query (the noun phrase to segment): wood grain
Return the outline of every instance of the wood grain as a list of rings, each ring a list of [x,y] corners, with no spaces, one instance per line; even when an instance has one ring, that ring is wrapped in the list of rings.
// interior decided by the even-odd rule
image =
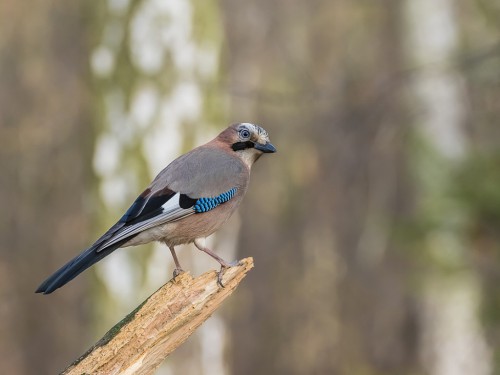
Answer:
[[[165,358],[188,338],[222,303],[235,289],[246,274],[253,266],[253,258],[246,258],[240,261],[240,266],[228,268],[225,272],[223,278],[224,288],[220,288],[217,284],[217,275],[215,271],[208,272],[194,279],[189,273],[184,273],[168,282],[152,295],[112,329],[86,353],[62,373],[66,375],[99,374],[152,374]]]

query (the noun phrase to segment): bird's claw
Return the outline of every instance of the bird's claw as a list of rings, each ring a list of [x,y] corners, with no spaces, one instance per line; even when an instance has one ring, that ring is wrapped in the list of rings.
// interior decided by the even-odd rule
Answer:
[[[223,273],[224,271],[227,267],[221,266],[221,268],[219,272],[217,274],[217,283],[221,288],[225,288],[225,287],[222,282]]]
[[[174,279],[181,274],[185,272],[182,268],[175,268],[173,272],[173,277]]]
[[[221,288],[225,288],[225,287],[222,282],[222,278],[225,271],[228,268],[234,267],[241,266],[244,264],[238,260],[236,260],[232,262],[227,264],[228,265],[221,265],[221,269],[220,270],[217,274],[217,283]]]

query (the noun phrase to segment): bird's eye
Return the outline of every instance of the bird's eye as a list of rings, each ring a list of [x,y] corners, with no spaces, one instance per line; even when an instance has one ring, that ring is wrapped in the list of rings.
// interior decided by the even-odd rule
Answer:
[[[241,129],[239,133],[241,138],[243,139],[247,139],[250,138],[250,131],[246,129]]]

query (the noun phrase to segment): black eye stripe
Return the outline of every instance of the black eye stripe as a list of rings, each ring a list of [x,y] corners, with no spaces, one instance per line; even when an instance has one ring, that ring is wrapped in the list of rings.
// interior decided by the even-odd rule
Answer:
[[[254,147],[254,143],[250,141],[245,141],[247,142],[237,142],[232,145],[232,149],[235,151],[243,150],[245,149],[252,148]]]

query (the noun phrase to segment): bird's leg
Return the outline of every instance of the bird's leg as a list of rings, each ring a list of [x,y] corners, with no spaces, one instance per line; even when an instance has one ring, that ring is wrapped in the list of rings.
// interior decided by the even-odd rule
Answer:
[[[224,259],[220,257],[211,250],[205,246],[205,239],[203,238],[201,239],[196,239],[194,242],[195,246],[200,250],[206,253],[212,257],[220,263],[221,267],[220,271],[218,272],[217,283],[219,285],[224,288],[224,284],[223,286],[222,281],[223,271],[227,268],[237,266],[239,265],[239,261],[228,262],[224,260]]]
[[[176,267],[173,272],[173,277],[175,278],[179,275],[184,272],[180,264],[176,254],[175,249],[173,246],[168,246],[169,248],[175,263]]]

